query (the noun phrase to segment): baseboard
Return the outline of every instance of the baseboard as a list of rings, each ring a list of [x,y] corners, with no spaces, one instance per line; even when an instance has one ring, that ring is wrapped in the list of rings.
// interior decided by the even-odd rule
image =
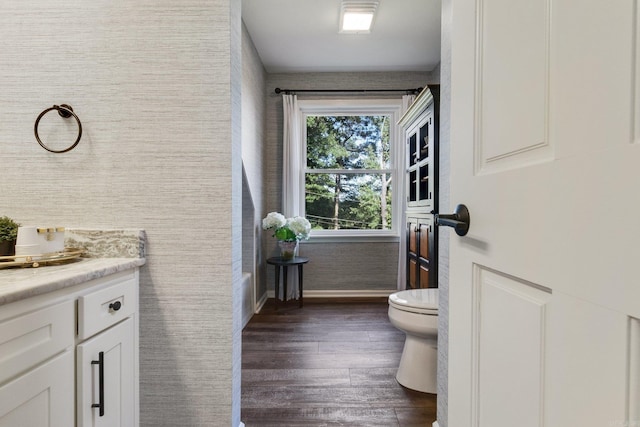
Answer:
[[[395,289],[390,289],[388,290],[305,290],[303,295],[305,300],[309,299],[318,298],[329,299],[333,298],[337,299],[344,298],[385,298],[398,291]],[[273,290],[267,292],[268,298],[274,298],[275,294]]]
[[[263,294],[259,301],[256,302],[256,306],[254,312],[255,313],[260,313],[260,312],[269,298],[268,293]],[[274,294],[274,292],[271,292],[271,294]],[[274,297],[272,296],[271,296],[272,298]]]
[[[439,424],[437,420],[432,423],[432,427],[439,427]]]
[[[245,427],[245,424],[242,422],[241,421],[238,427]]]

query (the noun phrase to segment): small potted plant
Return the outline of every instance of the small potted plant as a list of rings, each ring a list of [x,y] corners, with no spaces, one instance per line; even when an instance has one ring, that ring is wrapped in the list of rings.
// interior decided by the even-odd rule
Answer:
[[[11,256],[15,254],[15,247],[17,235],[19,224],[14,221],[10,218],[6,216],[2,216],[4,217],[0,217],[0,256]]]
[[[309,222],[306,218],[297,216],[290,218],[286,218],[278,212],[271,212],[263,220],[263,230],[274,229],[274,236],[278,240],[278,244],[281,250],[281,257],[286,260],[293,259],[296,255],[298,247],[298,242],[302,239],[308,239],[311,230],[311,226]]]

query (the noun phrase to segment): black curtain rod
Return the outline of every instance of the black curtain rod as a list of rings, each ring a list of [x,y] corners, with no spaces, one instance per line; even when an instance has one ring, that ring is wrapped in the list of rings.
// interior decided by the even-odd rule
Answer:
[[[385,92],[404,92],[408,94],[418,94],[424,89],[421,87],[417,88],[409,89],[301,89],[303,90],[295,89],[287,89],[275,88],[275,93],[278,94],[283,93],[287,94],[298,93],[310,92],[317,93],[340,93],[353,92],[362,93]]]

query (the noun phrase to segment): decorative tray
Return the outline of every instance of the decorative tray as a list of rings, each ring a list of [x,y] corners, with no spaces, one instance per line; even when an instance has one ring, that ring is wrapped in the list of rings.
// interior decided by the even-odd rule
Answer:
[[[65,248],[63,251],[50,253],[29,255],[9,256],[0,256],[0,269],[12,267],[30,267],[34,268],[45,265],[49,265],[62,264],[68,261],[78,258],[83,254],[84,250],[75,248]]]

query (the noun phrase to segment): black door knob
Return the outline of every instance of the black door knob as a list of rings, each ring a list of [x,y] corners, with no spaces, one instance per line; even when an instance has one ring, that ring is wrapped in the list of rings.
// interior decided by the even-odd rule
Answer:
[[[118,311],[121,307],[122,305],[120,301],[115,301],[117,302],[111,303],[108,308],[114,311]]]
[[[456,207],[454,214],[435,214],[435,219],[436,225],[453,227],[456,233],[460,236],[466,235],[469,229],[470,223],[470,217],[468,209],[464,204],[461,204]]]

